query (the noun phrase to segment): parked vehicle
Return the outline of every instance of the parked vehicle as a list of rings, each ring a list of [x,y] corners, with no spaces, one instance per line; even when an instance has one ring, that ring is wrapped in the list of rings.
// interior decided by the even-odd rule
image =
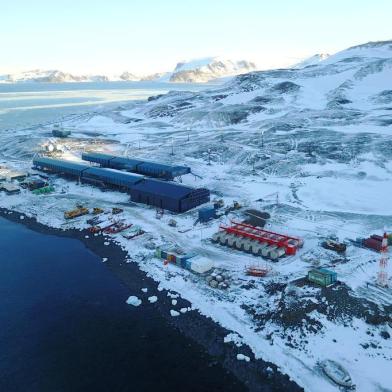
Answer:
[[[347,248],[346,244],[330,239],[326,240],[327,241],[322,242],[322,247],[326,249],[332,250],[339,253],[343,253],[345,252]]]
[[[89,213],[89,211],[88,209],[84,207],[78,206],[76,209],[69,211],[64,212],[64,215],[65,219],[72,219],[80,216],[85,215]]]

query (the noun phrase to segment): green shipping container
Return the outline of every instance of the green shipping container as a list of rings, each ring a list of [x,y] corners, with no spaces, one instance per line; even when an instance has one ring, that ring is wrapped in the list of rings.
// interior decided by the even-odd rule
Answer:
[[[332,271],[325,269],[314,269],[308,272],[308,279],[309,281],[320,285],[325,287],[330,285],[336,282],[337,278],[337,274],[333,271]]]
[[[54,191],[54,188],[51,186],[44,186],[46,187],[39,188],[32,191],[33,194],[37,195],[46,194],[50,193]]]

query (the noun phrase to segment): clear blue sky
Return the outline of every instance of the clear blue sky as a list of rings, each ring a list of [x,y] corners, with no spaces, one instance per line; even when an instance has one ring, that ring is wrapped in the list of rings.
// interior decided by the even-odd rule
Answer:
[[[75,73],[116,73],[126,70],[137,73],[144,73],[169,70],[180,60],[214,55],[255,60],[262,68],[279,65],[284,65],[319,52],[335,52],[350,46],[374,40],[392,39],[392,0],[168,0],[0,0],[0,72],[10,72],[35,68],[51,69],[56,68]]]

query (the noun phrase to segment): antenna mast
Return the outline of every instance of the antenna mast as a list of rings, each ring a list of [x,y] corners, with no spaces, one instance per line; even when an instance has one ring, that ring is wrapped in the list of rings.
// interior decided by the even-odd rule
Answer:
[[[384,232],[383,241],[382,239],[381,257],[379,263],[379,270],[377,276],[377,282],[380,287],[387,287],[388,285],[388,238],[386,232]]]

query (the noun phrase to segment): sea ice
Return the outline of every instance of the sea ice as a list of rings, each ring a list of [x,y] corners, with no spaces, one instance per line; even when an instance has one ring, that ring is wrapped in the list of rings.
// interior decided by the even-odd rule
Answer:
[[[138,297],[134,296],[130,296],[127,300],[126,303],[130,305],[132,305],[136,307],[140,305],[142,302]]]

